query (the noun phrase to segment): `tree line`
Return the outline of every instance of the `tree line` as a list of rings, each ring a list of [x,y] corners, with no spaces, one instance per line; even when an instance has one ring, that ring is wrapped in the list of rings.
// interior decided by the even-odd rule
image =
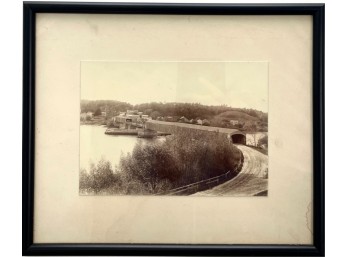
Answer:
[[[93,101],[85,100],[81,100],[81,113],[88,112],[94,112],[105,111],[108,118],[116,115],[120,112],[124,112],[128,109],[134,109],[141,111],[145,114],[150,116],[155,119],[162,116],[173,116],[180,117],[184,116],[188,119],[193,119],[197,118],[204,119],[211,119],[215,116],[228,111],[236,111],[244,113],[258,119],[260,122],[267,122],[268,114],[258,110],[245,108],[235,108],[225,105],[214,106],[204,105],[197,103],[174,103],[176,102],[169,103],[155,102],[132,105],[129,103],[111,100],[97,100]]]

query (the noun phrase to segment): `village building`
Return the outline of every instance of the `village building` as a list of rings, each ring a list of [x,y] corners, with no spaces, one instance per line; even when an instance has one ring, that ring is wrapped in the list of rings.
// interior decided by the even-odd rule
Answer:
[[[165,121],[173,122],[171,121],[173,121],[173,117],[171,116],[167,116],[166,118],[165,116]]]
[[[230,124],[235,126],[236,125],[240,124],[239,123],[239,121],[237,120],[232,120],[234,119],[230,120]]]
[[[113,122],[115,126],[120,128],[121,129],[132,129],[141,128],[143,127],[143,123],[148,120],[151,120],[151,117],[148,115],[144,115],[143,112],[138,112],[138,110],[127,110],[126,112],[122,112],[117,116],[113,117]]]
[[[179,122],[184,123],[189,123],[189,121],[186,117],[182,116],[179,120]]]

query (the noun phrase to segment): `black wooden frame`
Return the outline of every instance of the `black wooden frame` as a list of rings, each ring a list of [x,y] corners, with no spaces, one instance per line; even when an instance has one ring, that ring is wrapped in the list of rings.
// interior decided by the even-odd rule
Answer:
[[[324,4],[194,4],[104,3],[43,2],[24,2],[23,8],[23,113],[22,184],[23,188],[22,197],[22,255],[28,255],[199,255],[278,256],[324,256]],[[186,14],[197,15],[201,14],[212,15],[311,15],[313,19],[313,92],[312,101],[313,107],[313,195],[314,217],[313,227],[314,245],[186,245],[164,244],[33,244],[34,200],[34,180],[35,172],[34,167],[35,129],[35,13],[69,13],[132,14]]]

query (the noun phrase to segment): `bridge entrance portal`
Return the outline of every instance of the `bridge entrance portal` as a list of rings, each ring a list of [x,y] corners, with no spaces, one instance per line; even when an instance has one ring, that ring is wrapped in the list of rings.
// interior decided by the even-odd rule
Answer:
[[[232,142],[235,144],[244,144],[245,146],[246,142],[246,136],[242,134],[235,134],[231,136]]]

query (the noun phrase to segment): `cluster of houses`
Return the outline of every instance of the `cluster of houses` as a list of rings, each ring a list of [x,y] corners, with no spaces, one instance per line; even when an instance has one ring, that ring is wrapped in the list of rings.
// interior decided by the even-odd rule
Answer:
[[[173,122],[187,123],[190,124],[205,125],[209,126],[210,124],[210,122],[206,119],[202,119],[198,118],[194,119],[189,119],[184,116],[180,117],[174,116],[166,116],[164,117],[160,116],[159,118],[158,116],[156,120],[162,121]]]
[[[180,117],[181,118],[177,117],[168,116],[166,117],[157,117],[156,121],[157,120],[162,121],[176,122],[187,123],[191,124],[204,125],[209,126],[210,124],[209,120],[205,119],[195,118],[197,119],[189,119],[184,116]],[[230,120],[229,123],[234,126],[238,125],[240,121],[236,120]]]
[[[120,112],[117,116],[112,117],[112,124],[116,127],[123,129],[132,129],[143,128],[146,121],[152,119],[152,116],[146,115],[142,112],[137,110],[128,110],[124,112]],[[202,119],[198,117],[194,119],[189,119],[184,116],[180,117],[181,116],[159,116],[155,119],[159,121],[176,122],[185,123],[206,126],[210,126],[210,121],[206,119]],[[83,121],[96,120],[94,119],[106,118],[106,111],[102,110],[97,117],[94,112],[87,112],[81,113],[80,118]],[[241,121],[231,119],[229,122],[232,126],[237,126]]]
[[[153,119],[152,118],[152,117],[148,115],[143,114],[143,112],[136,110],[128,110],[125,112],[121,112],[116,116],[112,118],[112,123],[113,121],[114,126],[121,128],[121,129],[142,128],[145,121]],[[201,125],[205,126],[209,126],[210,124],[209,120],[205,119],[196,118],[194,119],[189,119],[184,116],[180,117],[176,116],[159,116],[155,119],[159,121],[176,122]],[[230,120],[230,124],[235,126],[239,124],[239,120]]]
[[[130,129],[143,128],[146,121],[152,119],[151,116],[143,114],[144,113],[137,110],[128,110],[125,112],[121,112],[116,116],[112,118],[113,125],[120,128],[121,129]],[[210,122],[206,119],[202,119],[198,118],[194,119],[188,119],[184,116],[180,117],[174,116],[160,116],[155,119],[161,121],[173,122],[177,122],[184,123],[201,125],[205,126],[209,126]]]

